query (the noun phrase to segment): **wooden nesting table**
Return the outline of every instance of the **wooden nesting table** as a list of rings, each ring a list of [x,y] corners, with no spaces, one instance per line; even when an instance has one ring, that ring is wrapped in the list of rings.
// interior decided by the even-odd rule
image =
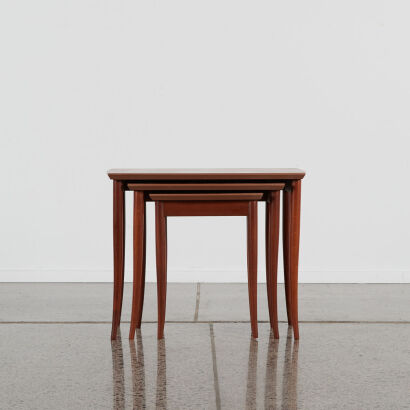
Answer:
[[[145,246],[146,229],[145,202],[155,201],[157,209],[156,223],[157,237],[157,272],[165,272],[165,285],[166,281],[166,244],[158,246],[158,235],[162,227],[166,237],[166,218],[162,219],[157,215],[169,216],[208,215],[227,215],[226,210],[229,202],[236,205],[229,206],[229,211],[234,214],[248,216],[248,242],[249,240],[249,227],[255,226],[254,212],[245,214],[245,200],[255,208],[257,201],[266,201],[266,257],[268,302],[271,326],[276,337],[280,337],[277,328],[276,287],[279,204],[279,191],[283,190],[283,248],[286,303],[288,322],[293,328],[295,339],[299,339],[298,320],[298,266],[300,219],[301,181],[305,174],[301,169],[110,169],[107,174],[113,181],[113,234],[114,256],[114,286],[112,326],[111,339],[115,339],[121,318],[124,277],[125,223],[125,191],[134,191],[134,271],[133,304],[130,334],[130,338],[134,337],[136,327],[140,327],[144,297],[145,273]],[[248,280],[251,316],[252,334],[258,336],[254,329],[256,318],[256,256],[257,248],[252,245],[251,254],[248,244]],[[158,299],[159,321],[165,322],[165,303]],[[249,278],[249,271],[255,272],[252,276],[252,290]],[[158,296],[164,291],[158,283]],[[256,230],[250,234],[254,236],[256,244]],[[204,208],[204,200],[208,202]]]

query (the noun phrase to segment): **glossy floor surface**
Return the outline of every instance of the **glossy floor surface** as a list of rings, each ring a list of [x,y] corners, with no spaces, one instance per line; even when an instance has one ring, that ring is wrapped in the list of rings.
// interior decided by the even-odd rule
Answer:
[[[286,323],[280,322],[280,341],[273,340],[267,321],[264,285],[259,286],[260,318],[258,340],[251,340],[246,285],[230,284],[169,284],[165,339],[156,341],[156,311],[155,286],[148,283],[143,325],[134,342],[128,342],[130,286],[125,288],[122,333],[122,338],[110,342],[111,286],[106,284],[0,284],[0,409],[138,409],[142,408],[197,409],[410,409],[410,285],[300,285],[301,340],[295,344]],[[280,287],[280,319],[284,319],[283,287]]]

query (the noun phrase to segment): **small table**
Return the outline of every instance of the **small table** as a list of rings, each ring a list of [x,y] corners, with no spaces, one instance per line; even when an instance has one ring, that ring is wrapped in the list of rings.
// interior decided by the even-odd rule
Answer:
[[[138,254],[134,254],[134,268],[140,269],[145,272],[145,202],[153,200],[148,193],[157,192],[182,192],[186,193],[211,192],[260,191],[269,192],[269,184],[283,183],[283,247],[285,287],[288,324],[292,326],[295,339],[299,339],[298,318],[298,272],[300,221],[301,182],[306,173],[302,170],[298,169],[274,169],[112,169],[108,171],[108,175],[113,181],[113,234],[114,256],[114,289],[112,326],[111,339],[115,339],[121,318],[124,277],[125,225],[125,190],[135,191],[134,221],[138,219],[140,232],[136,234],[142,239],[143,246],[139,247]],[[137,301],[143,303],[143,294]],[[141,279],[145,281],[145,275]]]

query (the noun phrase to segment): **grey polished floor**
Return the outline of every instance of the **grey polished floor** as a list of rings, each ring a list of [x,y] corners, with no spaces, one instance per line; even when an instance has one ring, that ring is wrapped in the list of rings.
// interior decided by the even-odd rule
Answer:
[[[164,341],[156,341],[156,308],[155,285],[147,284],[143,325],[134,342],[127,339],[130,313],[130,285],[125,288],[122,333],[122,340],[109,341],[112,289],[109,284],[0,284],[0,409],[121,409],[125,408],[220,409],[405,409],[410,408],[410,285],[300,285],[301,340],[295,344],[285,322],[280,323],[280,341],[273,340],[266,317],[265,286],[259,286],[260,335],[257,341],[251,339],[248,320],[247,287],[241,284],[170,284],[168,289],[167,318]],[[282,286],[279,293],[280,319],[285,320]]]

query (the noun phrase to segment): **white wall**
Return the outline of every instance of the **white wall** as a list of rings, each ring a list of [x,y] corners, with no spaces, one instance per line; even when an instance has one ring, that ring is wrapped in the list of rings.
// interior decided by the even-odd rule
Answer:
[[[111,237],[112,187],[105,170],[114,167],[300,167],[308,171],[302,189],[301,279],[307,282],[410,282],[409,242],[410,238],[409,191],[410,84],[409,23],[410,3],[406,0],[340,0],[336,1],[218,0],[97,1],[85,0],[1,0],[0,5],[0,211],[0,281],[111,281],[112,248]],[[169,281],[245,281],[245,221],[240,218],[173,219],[169,224]],[[149,205],[148,280],[155,280],[153,208]],[[260,280],[263,281],[263,209],[260,205]],[[130,280],[131,254],[128,245],[127,276]],[[129,241],[132,222],[127,222]]]

